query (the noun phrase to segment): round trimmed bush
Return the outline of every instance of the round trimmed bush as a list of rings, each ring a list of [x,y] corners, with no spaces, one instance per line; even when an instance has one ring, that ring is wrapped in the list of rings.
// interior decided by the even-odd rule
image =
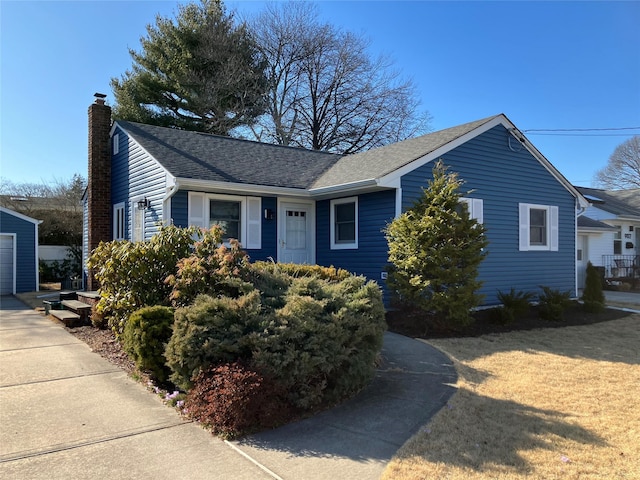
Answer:
[[[134,312],[127,321],[122,337],[124,350],[133,358],[139,369],[149,371],[155,379],[161,382],[166,381],[170,372],[166,364],[164,353],[166,345],[172,334],[172,328],[174,320],[174,312],[172,308],[163,306],[152,306],[142,308]]]

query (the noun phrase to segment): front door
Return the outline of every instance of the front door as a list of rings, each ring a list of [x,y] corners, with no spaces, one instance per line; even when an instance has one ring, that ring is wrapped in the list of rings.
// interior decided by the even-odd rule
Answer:
[[[586,268],[588,260],[588,254],[587,250],[588,240],[588,235],[578,235],[577,240],[577,251],[576,251],[578,286],[579,289],[583,289],[585,287],[586,279]]]
[[[314,251],[313,224],[313,209],[311,204],[295,203],[286,203],[282,202],[280,206],[278,218],[279,227],[278,242],[278,261],[284,263],[315,264]]]

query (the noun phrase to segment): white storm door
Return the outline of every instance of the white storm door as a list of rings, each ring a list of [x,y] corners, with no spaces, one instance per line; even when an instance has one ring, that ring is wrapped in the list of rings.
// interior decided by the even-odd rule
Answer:
[[[314,254],[314,240],[313,229],[314,225],[312,204],[283,203],[280,204],[278,219],[278,261],[284,263],[312,264],[315,263]]]

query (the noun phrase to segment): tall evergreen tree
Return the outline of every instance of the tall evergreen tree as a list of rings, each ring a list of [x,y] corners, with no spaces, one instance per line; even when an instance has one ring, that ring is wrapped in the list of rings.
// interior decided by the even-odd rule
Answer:
[[[459,189],[463,183],[455,173],[449,173],[440,160],[433,169],[433,178],[414,205],[388,225],[385,232],[389,247],[389,262],[393,265],[388,280],[390,288],[401,296],[403,301],[426,312],[436,314],[443,321],[456,326],[465,325],[473,321],[469,310],[478,305],[483,298],[476,293],[482,283],[477,279],[479,266],[485,255],[484,248],[488,245],[484,227],[471,217],[466,205],[460,202],[461,195]]]
[[[236,25],[233,15],[227,14],[220,0],[202,0],[200,4],[192,3],[180,6],[175,20],[157,16],[155,25],[147,25],[147,37],[141,38],[141,52],[130,50],[134,66],[119,79],[114,77],[111,82],[116,100],[114,111],[115,118],[218,134],[228,135],[234,128],[251,124],[264,110],[264,96],[266,85],[264,63],[255,43],[244,24]]]

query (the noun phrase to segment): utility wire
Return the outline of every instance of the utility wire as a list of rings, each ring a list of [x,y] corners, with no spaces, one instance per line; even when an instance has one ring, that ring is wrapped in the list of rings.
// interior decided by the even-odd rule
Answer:
[[[630,134],[618,133],[590,133],[593,132],[615,132],[633,130],[640,130],[640,126],[636,127],[601,128],[578,128],[556,129],[526,129],[521,131],[539,135],[564,135],[587,136],[626,136]],[[573,133],[575,132],[583,132],[581,133]]]

